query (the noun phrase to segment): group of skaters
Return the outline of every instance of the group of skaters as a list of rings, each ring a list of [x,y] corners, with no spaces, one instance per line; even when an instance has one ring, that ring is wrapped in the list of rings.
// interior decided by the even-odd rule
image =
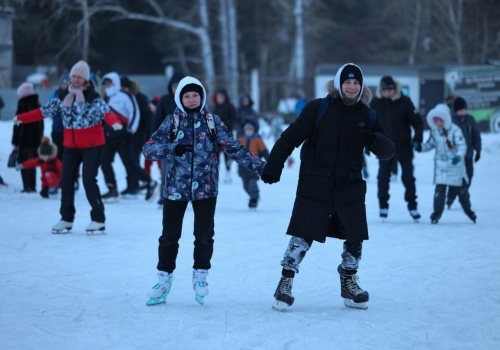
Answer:
[[[444,193],[456,192],[467,215],[475,221],[475,214],[471,211],[468,190],[470,179],[466,171],[468,142],[476,146],[476,162],[480,153],[480,142],[474,141],[475,131],[468,138],[459,126],[452,123],[452,115],[457,114],[458,121],[469,123],[465,100],[457,98],[453,103],[454,114],[445,104],[430,111],[426,118],[431,128],[431,138],[423,143],[423,122],[409,99],[401,94],[399,83],[390,77],[383,77],[378,95],[372,102],[372,92],[365,86],[361,67],[348,62],[339,69],[335,78],[327,84],[328,96],[311,101],[304,106],[300,115],[281,135],[269,154],[258,136],[258,122],[252,122],[252,116],[245,116],[242,135],[236,140],[227,126],[231,127],[231,116],[235,114],[224,91],[218,91],[214,97],[216,103],[211,112],[208,106],[208,94],[199,80],[188,76],[169,86],[169,94],[157,101],[154,131],[141,150],[148,161],[161,161],[162,175],[163,219],[158,251],[157,282],[150,291],[147,305],[164,304],[172,286],[185,210],[190,201],[194,212],[194,257],[192,283],[196,301],[203,304],[208,293],[207,279],[214,247],[214,221],[218,191],[220,150],[224,153],[226,167],[230,159],[238,163],[240,173],[248,175],[249,182],[244,181],[246,192],[259,194],[255,187],[259,178],[266,184],[274,184],[280,181],[283,168],[294,149],[303,144],[296,196],[287,233],[291,237],[281,261],[281,275],[274,296],[273,309],[284,311],[293,304],[292,285],[302,261],[314,241],[325,243],[327,236],[344,240],[340,263],[336,268],[340,278],[340,292],[346,306],[364,309],[368,308],[369,294],[359,286],[357,272],[361,260],[363,241],[369,239],[365,205],[366,183],[363,179],[362,170],[365,148],[380,159],[379,182],[380,216],[388,217],[390,169],[395,161],[401,164],[409,213],[415,219],[419,218],[412,160],[414,151],[436,150],[435,171],[436,194],[432,222],[437,223],[444,207]],[[73,184],[79,164],[83,162],[82,177],[87,196],[92,207],[91,226],[104,227],[104,209],[96,182],[97,171],[106,145],[105,131],[101,125],[103,121],[110,131],[130,130],[133,126],[133,117],[126,118],[104,101],[88,82],[88,66],[80,61],[71,69],[69,87],[57,97],[38,109],[17,115],[14,121],[21,124],[34,123],[58,112],[62,114],[64,133],[64,149],[61,182],[61,220],[55,227],[60,230],[71,229],[75,213]],[[247,106],[252,101],[247,97]]]

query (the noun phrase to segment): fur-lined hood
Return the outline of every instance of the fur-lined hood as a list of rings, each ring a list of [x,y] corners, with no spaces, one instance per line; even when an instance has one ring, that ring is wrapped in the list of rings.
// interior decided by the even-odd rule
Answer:
[[[447,131],[448,130],[450,129],[452,125],[452,121],[449,107],[445,104],[439,104],[429,111],[426,117],[426,120],[428,124],[431,129],[437,129],[437,127],[433,119],[434,117],[438,117],[442,119],[444,122],[444,127]]]
[[[401,98],[402,94],[402,88],[401,84],[398,80],[394,79],[393,80],[394,82],[396,87],[395,88],[395,93],[391,99],[393,101],[395,101]],[[377,87],[376,96],[378,98],[383,98],[380,87]]]
[[[335,86],[334,79],[333,79],[329,81],[328,82],[326,86],[326,87],[330,96],[333,98],[342,98],[339,92]],[[371,91],[367,86],[363,86],[363,91],[362,91],[360,100],[363,104],[368,105],[370,102],[373,96]]]

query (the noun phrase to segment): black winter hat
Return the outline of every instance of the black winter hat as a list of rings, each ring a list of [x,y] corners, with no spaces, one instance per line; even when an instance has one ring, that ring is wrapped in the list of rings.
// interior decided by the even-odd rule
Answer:
[[[50,143],[50,139],[47,137],[42,137],[41,144],[39,148],[39,154],[40,156],[45,155],[49,156],[53,155],[54,151],[53,145]]]
[[[129,88],[129,90],[132,86],[132,81],[126,76],[122,76],[120,80],[121,87]]]
[[[199,85],[191,83],[192,84],[188,84],[181,89],[180,96],[182,102],[182,97],[185,93],[190,92],[197,92],[200,96],[203,101],[204,96],[202,87]]]
[[[359,82],[362,87],[363,85],[363,76],[359,68],[353,65],[347,65],[342,71],[340,77],[340,85],[342,85],[346,80],[351,79],[355,79]]]
[[[396,85],[392,77],[390,76],[385,76],[381,78],[380,85],[380,90],[388,90],[395,89],[396,87]]]
[[[467,104],[465,100],[461,97],[458,97],[454,100],[453,105],[453,110],[456,112],[460,110],[467,109]]]

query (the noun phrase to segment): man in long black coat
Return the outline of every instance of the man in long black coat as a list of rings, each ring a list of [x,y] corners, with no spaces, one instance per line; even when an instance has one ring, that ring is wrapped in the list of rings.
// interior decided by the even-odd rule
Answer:
[[[360,68],[353,64],[347,64],[339,69],[334,80],[328,82],[328,108],[317,125],[318,113],[323,99],[313,100],[306,105],[297,120],[288,127],[276,142],[271,152],[262,177],[263,182],[271,184],[279,181],[284,164],[294,149],[307,140],[303,150],[296,198],[287,234],[292,236],[281,264],[283,268],[282,275],[275,294],[276,301],[272,308],[283,310],[294,302],[291,292],[293,278],[299,269],[299,265],[313,241],[325,242],[327,236],[345,240],[343,247],[342,261],[338,268],[341,281],[341,295],[346,306],[367,308],[368,292],[362,290],[356,283],[356,274],[361,256],[362,242],[368,238],[365,203],[366,183],[362,178],[363,149],[367,147],[381,159],[391,158],[394,153],[394,145],[384,132],[378,119],[370,129],[371,114],[368,104],[372,96],[370,90],[363,85],[363,76]]]
[[[395,161],[401,165],[402,181],[405,188],[405,194],[404,196],[410,215],[416,220],[420,219],[420,215],[417,210],[416,180],[413,174],[414,168],[412,163],[414,151],[420,147],[423,139],[423,122],[420,115],[414,106],[410,98],[402,94],[401,84],[390,76],[386,76],[381,79],[377,95],[371,102],[371,108],[375,110],[385,130],[390,138],[395,144],[395,156],[387,160],[379,159],[378,186],[378,194],[380,210],[380,217],[385,218],[388,216],[389,203],[389,186],[391,174],[391,170]],[[414,132],[412,138],[412,127]]]

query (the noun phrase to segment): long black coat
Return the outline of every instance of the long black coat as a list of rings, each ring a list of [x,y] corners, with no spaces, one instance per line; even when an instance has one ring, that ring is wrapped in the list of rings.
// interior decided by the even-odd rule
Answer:
[[[264,172],[274,177],[279,177],[288,156],[307,139],[312,137],[306,144],[302,157],[295,203],[287,233],[289,235],[324,242],[327,236],[345,239],[350,242],[358,242],[368,239],[365,204],[366,183],[362,178],[361,172],[363,159],[364,140],[354,137],[361,129],[365,130],[369,129],[370,113],[367,104],[371,98],[371,91],[366,87],[361,101],[352,106],[345,106],[333,85],[333,80],[329,85],[329,108],[314,131],[321,99],[317,99],[308,103],[296,121],[289,126],[275,144],[271,152]],[[369,149],[381,159],[391,158],[394,153],[394,145],[385,134],[378,119],[373,129],[375,140]]]
[[[13,135],[11,143],[21,149],[28,148],[36,149],[40,146],[42,137],[44,132],[44,122],[42,121],[32,123],[15,125],[13,129]],[[19,99],[17,108],[16,115],[28,112],[32,110],[40,108],[39,98],[38,94],[33,94]]]
[[[372,100],[371,104],[371,108],[375,110],[387,134],[395,144],[396,150],[396,158],[401,161],[413,158],[413,142],[423,143],[423,122],[422,118],[414,106],[410,98],[402,94],[400,82],[396,81],[396,91],[392,99],[387,99],[382,97],[379,90],[377,93],[377,97]],[[415,132],[412,139],[412,127]]]

